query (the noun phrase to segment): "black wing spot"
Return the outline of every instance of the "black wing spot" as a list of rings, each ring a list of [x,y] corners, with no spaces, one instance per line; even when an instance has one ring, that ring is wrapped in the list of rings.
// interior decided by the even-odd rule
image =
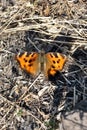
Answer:
[[[30,57],[32,57],[36,54],[34,53],[30,55],[32,56]]]
[[[20,57],[22,57],[24,54],[24,52],[23,52],[18,55]]]
[[[60,59],[58,59],[57,62],[58,64],[60,61]]]
[[[27,52],[26,57],[30,57],[28,56],[32,53]]]
[[[50,57],[53,58],[53,56],[54,55],[50,54]]]
[[[57,57],[58,59],[58,57],[57,53],[54,53],[56,59]]]
[[[51,67],[54,68],[56,67],[52,65]]]
[[[24,61],[27,62],[27,61],[24,57]]]
[[[53,63],[55,64],[56,63],[53,59]]]
[[[28,62],[30,63],[34,61],[32,60],[31,58]]]

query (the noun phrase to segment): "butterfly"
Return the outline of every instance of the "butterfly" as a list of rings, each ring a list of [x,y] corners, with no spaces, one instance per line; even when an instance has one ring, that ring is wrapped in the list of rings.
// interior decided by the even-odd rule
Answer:
[[[46,77],[50,76],[48,75],[55,76],[58,71],[62,71],[63,68],[65,63],[66,63],[67,57],[64,55],[60,53],[53,52],[49,52],[45,54],[44,52],[36,53],[38,52],[30,52],[32,53],[26,52],[22,52],[24,53],[20,53],[16,55],[16,59],[19,63],[21,68],[32,76],[37,76],[40,72],[44,73],[45,77]]]

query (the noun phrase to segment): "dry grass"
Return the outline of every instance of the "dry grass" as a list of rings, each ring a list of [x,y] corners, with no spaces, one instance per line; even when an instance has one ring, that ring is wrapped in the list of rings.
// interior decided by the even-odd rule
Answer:
[[[52,0],[46,1],[42,1],[37,0],[33,1],[20,0],[20,1],[14,0],[16,1],[9,1],[6,6],[5,2],[4,5],[0,3],[0,47],[0,129],[3,130],[25,130],[54,130],[63,129],[60,124],[62,124],[64,120],[63,115],[70,111],[75,107],[82,110],[83,112],[87,111],[86,106],[84,109],[84,106],[80,107],[79,103],[87,99],[87,9],[86,11],[87,6],[87,2],[81,0],[75,4],[75,1],[64,0],[58,1],[59,0],[51,1]],[[45,80],[43,75],[41,74],[35,79],[31,78],[26,74],[18,68],[17,62],[14,60],[15,54],[21,51],[38,51],[43,49],[46,52],[59,52],[63,53],[67,56],[68,60],[64,68],[63,72],[58,74],[58,77],[55,77],[53,81],[49,81]]]

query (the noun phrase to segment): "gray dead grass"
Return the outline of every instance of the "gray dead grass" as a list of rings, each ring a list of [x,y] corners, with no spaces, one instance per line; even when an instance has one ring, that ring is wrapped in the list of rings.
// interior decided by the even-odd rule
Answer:
[[[61,125],[60,125],[65,119],[62,120],[61,116],[62,112],[71,111],[75,105],[77,106],[80,101],[87,99],[87,24],[87,3],[80,0],[77,4],[72,1],[64,0],[66,1],[54,1],[54,3],[51,1],[37,1],[32,2],[26,1],[15,1],[15,6],[8,5],[4,11],[2,11],[2,6],[0,9],[0,69],[0,125],[0,129],[3,130],[9,129],[20,130],[24,129],[27,130],[37,130],[35,129],[44,130],[51,130],[61,129]],[[67,55],[68,59],[64,70],[63,77],[58,79],[56,77],[55,82],[45,81],[43,75],[39,75],[36,79],[29,78],[19,69],[17,64],[14,58],[17,51],[26,50],[33,51],[37,51],[43,48],[46,52],[51,51],[59,51]],[[62,128],[67,130],[66,126],[65,128]],[[85,117],[83,121],[84,123]],[[61,79],[64,78],[64,80]]]

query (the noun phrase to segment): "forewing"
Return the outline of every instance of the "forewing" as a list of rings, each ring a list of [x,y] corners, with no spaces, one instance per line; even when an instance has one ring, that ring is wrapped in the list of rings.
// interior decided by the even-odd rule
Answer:
[[[44,68],[44,72],[47,77],[50,75],[55,76],[55,75],[58,71],[62,71],[63,68],[67,58],[66,57],[65,55],[59,53],[53,52],[55,53],[49,53],[45,54],[45,59]]]
[[[39,54],[35,52],[30,53],[26,52],[19,54],[16,56],[16,59],[19,63],[21,68],[27,72],[28,73],[32,75],[32,76],[36,76],[39,72],[40,71],[39,68],[40,68],[39,65]]]

